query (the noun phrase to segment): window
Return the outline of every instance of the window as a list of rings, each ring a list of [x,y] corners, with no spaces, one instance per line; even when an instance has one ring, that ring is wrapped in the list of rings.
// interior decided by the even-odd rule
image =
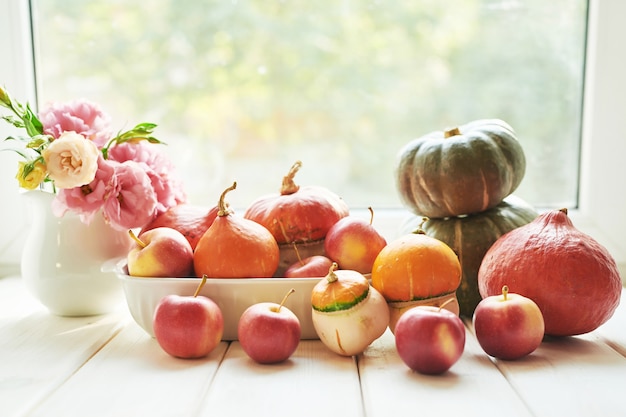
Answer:
[[[131,10],[145,11],[140,27],[130,27],[131,33],[143,33],[147,25],[159,28],[168,13],[180,13],[183,7],[206,3],[195,1],[176,1],[176,10],[160,7],[149,10],[146,2],[141,3],[145,9],[135,9],[121,1],[110,0],[105,4],[116,9],[116,19],[100,17],[98,8],[92,9],[72,24],[69,20],[52,21],[59,18],[43,1],[62,10],[93,7],[93,2],[82,1],[52,2],[48,0],[31,0],[33,4],[37,40],[44,36],[43,28],[53,25],[57,36],[65,32],[66,40],[71,40],[69,51],[55,55],[38,43],[38,87],[40,103],[50,99],[61,100],[83,95],[100,102],[115,116],[115,123],[132,123],[142,120],[152,120],[160,124],[159,131],[184,166],[188,165],[191,146],[178,147],[181,141],[202,141],[209,150],[216,143],[210,141],[219,136],[220,129],[228,133],[222,136],[232,139],[222,148],[230,152],[239,142],[232,141],[233,137],[245,136],[253,128],[258,129],[258,140],[252,143],[276,152],[279,161],[267,164],[247,165],[245,157],[239,165],[230,165],[234,157],[229,152],[226,159],[209,160],[202,166],[195,166],[191,176],[199,180],[189,187],[200,202],[213,202],[216,192],[235,177],[241,184],[252,181],[243,177],[241,166],[254,173],[262,172],[264,176],[276,176],[280,178],[296,158],[303,160],[305,164],[301,173],[301,183],[330,181],[325,184],[343,194],[343,180],[356,178],[354,165],[363,166],[375,174],[359,185],[346,188],[347,192],[354,189],[356,193],[345,197],[352,207],[368,205],[392,207],[398,204],[393,187],[390,168],[371,168],[376,165],[365,165],[368,161],[359,155],[355,140],[359,140],[362,149],[367,149],[367,155],[375,155],[378,160],[387,159],[396,152],[396,147],[412,137],[459,122],[485,117],[485,113],[508,120],[517,130],[529,160],[527,175],[517,194],[539,206],[559,205],[564,204],[578,207],[570,211],[570,216],[577,227],[594,237],[609,249],[622,268],[622,276],[626,277],[626,246],[623,237],[626,233],[626,194],[623,189],[623,182],[626,177],[626,164],[622,161],[626,151],[626,139],[621,126],[626,110],[626,53],[622,45],[622,39],[626,38],[626,26],[622,24],[621,17],[626,15],[626,3],[621,0],[590,0],[587,7],[584,2],[574,1],[537,2],[533,1],[467,1],[478,15],[469,13],[463,8],[464,18],[460,20],[455,12],[450,12],[444,20],[448,22],[450,30],[437,32],[426,24],[435,21],[431,14],[431,20],[419,20],[421,30],[431,34],[437,34],[438,43],[430,45],[433,59],[442,57],[447,58],[434,61],[425,59],[423,55],[412,58],[416,63],[412,67],[419,76],[426,71],[439,76],[431,78],[431,84],[422,84],[426,90],[439,92],[435,97],[442,100],[436,109],[432,100],[412,98],[408,102],[412,107],[410,112],[400,101],[374,100],[378,96],[365,94],[373,91],[378,93],[387,91],[385,82],[372,83],[372,74],[355,65],[351,67],[360,70],[359,75],[367,75],[366,82],[348,78],[352,94],[345,96],[331,89],[321,100],[315,102],[316,96],[303,94],[307,99],[299,100],[302,106],[315,104],[338,126],[347,120],[343,133],[332,136],[330,141],[325,143],[327,136],[320,134],[314,136],[323,152],[324,158],[313,160],[314,152],[297,152],[285,146],[278,148],[268,138],[292,137],[302,132],[317,133],[316,129],[330,129],[326,119],[318,123],[318,119],[303,119],[303,123],[275,124],[259,122],[267,110],[260,100],[264,94],[277,102],[292,115],[303,109],[298,107],[291,109],[288,99],[297,92],[278,90],[278,95],[268,93],[277,91],[276,84],[259,84],[254,92],[245,94],[240,89],[250,86],[244,73],[236,72],[235,77],[239,84],[231,80],[231,101],[218,94],[215,98],[216,84],[223,86],[229,72],[224,68],[216,72],[211,72],[208,85],[194,84],[187,86],[181,80],[189,79],[189,74],[184,72],[196,70],[193,65],[170,66],[158,65],[156,72],[154,63],[143,67],[145,71],[152,69],[152,79],[139,70],[142,66],[133,66],[136,61],[159,58],[163,52],[166,45],[155,51],[139,48],[137,53],[124,61],[119,54],[108,55],[104,47],[106,39],[114,32],[121,31],[125,22],[123,16]],[[512,58],[521,49],[508,46],[501,47],[493,57],[508,57],[506,70],[490,76],[480,73],[479,84],[471,85],[464,90],[458,87],[459,74],[442,70],[444,64],[462,62],[458,60],[452,61],[437,48],[449,47],[450,37],[459,30],[468,30],[465,20],[474,21],[479,19],[483,30],[495,31],[494,24],[504,21],[509,30],[501,36],[520,39],[535,39],[535,51],[529,50],[528,54],[549,50],[557,54],[552,57],[544,57],[547,61],[528,58],[525,62],[520,56],[517,61]],[[0,68],[0,82],[18,97],[36,101],[33,65],[33,48],[31,40],[29,0],[18,0],[0,3],[0,54],[2,61]],[[24,230],[28,223],[18,197],[17,188],[13,179],[15,158],[7,152],[0,152],[0,187],[3,197],[0,206],[0,276],[5,275],[8,267],[9,272],[16,271],[15,264],[23,244]],[[557,62],[578,55],[565,72],[567,80],[553,76],[545,83],[519,82],[488,88],[485,83],[492,77],[504,77],[515,69],[527,74],[541,63],[552,62],[551,68],[558,67]],[[125,82],[147,86],[148,97],[130,93],[126,85],[104,84],[100,77],[79,65],[81,60],[107,67],[105,73],[119,72]],[[562,37],[568,46],[558,44],[557,39],[547,40],[545,32],[537,32],[533,26],[522,25],[518,20],[530,14],[531,7],[540,6],[550,11],[546,14],[552,18],[544,25],[550,35],[565,30],[569,35]],[[568,114],[572,117],[559,127],[572,133],[560,135],[561,140],[573,140],[574,147],[566,145],[562,150],[554,136],[539,138],[525,130],[531,128],[540,133],[544,130],[554,128],[552,118],[542,118],[544,112],[555,111],[554,107],[559,107],[557,113]],[[191,27],[199,15],[225,18],[226,14],[213,14],[225,10],[228,4],[233,11],[236,5],[249,6],[249,2],[233,1],[210,6],[202,6],[197,15],[186,15],[186,21]],[[282,77],[293,80],[291,72],[283,71],[280,77],[275,77],[275,69],[266,62],[263,66],[255,66],[257,80],[266,80],[274,76],[273,82],[281,81]],[[356,9],[365,13],[373,8],[379,12],[383,21],[392,19],[388,11],[382,11],[382,6],[388,2],[355,2],[344,1],[339,3],[354,10],[358,4],[369,4],[369,8]],[[236,114],[235,109],[249,119],[241,132],[237,132],[235,123],[217,124],[217,118],[229,113]],[[464,58],[475,65],[468,68],[461,76],[469,76],[477,71],[480,64],[484,68],[503,67],[502,61],[472,59],[469,53]],[[532,117],[527,117],[526,110],[521,110],[521,98],[538,94],[544,98],[537,105],[541,111],[536,113],[531,107]],[[356,109],[382,110],[383,126],[375,129],[369,119],[356,110]],[[336,69],[322,68],[322,79],[332,86],[341,86]],[[576,17],[571,23],[579,29],[565,24],[566,14],[574,11],[583,15],[588,12],[588,27]],[[390,215],[386,231],[392,237],[398,224],[396,214],[403,211],[389,210]],[[185,52],[184,44],[195,44],[179,37],[177,41],[167,45],[172,54],[178,50]],[[569,181],[577,178],[581,179],[568,185],[564,182],[547,193],[543,185],[556,182],[555,177]],[[229,50],[221,48],[222,55],[203,55],[204,61],[219,62]],[[264,189],[276,189],[275,181],[265,184],[255,183],[254,195]],[[497,97],[496,104],[498,110],[483,111],[487,98]],[[59,78],[60,70],[70,68],[76,76],[61,82]],[[180,105],[181,101],[185,107],[184,118],[180,119],[169,110]],[[345,117],[339,118],[335,113],[326,111],[332,101],[334,112],[345,110],[336,103],[346,103]],[[365,139],[373,137],[382,140],[384,150],[374,150],[372,142]],[[109,89],[114,92],[116,103],[112,104],[100,94]],[[426,2],[432,13],[442,12],[438,1]],[[72,38],[71,33],[79,28],[94,31],[81,34],[82,42],[77,42],[77,35]],[[554,94],[555,90],[566,84],[574,87],[564,95]],[[95,15],[107,22],[107,30],[101,33],[97,32],[99,25]],[[407,57],[389,54],[384,58],[396,62],[412,59]],[[264,9],[256,9],[258,13],[268,11],[266,4],[282,4],[286,7],[295,3],[287,1],[281,3],[263,2]],[[209,127],[200,129],[194,122],[205,118],[211,120]],[[538,172],[539,159],[552,166],[552,170]],[[316,5],[303,2],[301,7],[309,7],[311,26],[316,16],[311,10]],[[202,106],[204,102],[220,99],[220,105],[212,108]],[[187,91],[200,102],[185,102],[183,91]],[[338,152],[337,147],[340,139],[353,144]],[[395,84],[399,73],[395,72],[389,82],[396,87],[395,92],[404,91]],[[285,60],[279,69],[294,68],[292,60]],[[396,38],[392,37],[380,46],[397,46]],[[89,45],[93,50],[76,51],[77,44]],[[354,154],[347,164],[340,159],[344,153]],[[247,204],[251,197],[245,197],[241,188],[240,204]],[[228,44],[228,39],[217,37],[214,41],[223,46]],[[587,31],[587,51],[579,49]],[[173,80],[174,87],[160,88],[166,80]],[[337,38],[330,36],[331,44],[321,44],[317,48],[327,49]],[[243,49],[245,56],[265,51]],[[288,44],[295,41],[278,36],[276,31],[275,38]],[[208,150],[197,148],[198,157],[204,158]],[[335,13],[340,12],[335,3],[327,2]],[[5,137],[8,133],[6,126],[0,126],[0,133]],[[481,49],[473,49],[474,55],[486,56]],[[50,66],[47,82],[42,67]],[[529,143],[533,141],[540,144],[540,148],[532,149]],[[127,48],[129,41],[118,42],[118,47]],[[445,88],[441,81],[446,79],[454,84]],[[356,53],[366,47],[355,42]],[[469,43],[464,35],[456,42]],[[260,33],[270,31],[274,27],[266,26]],[[578,161],[572,168],[566,161]],[[184,133],[182,128],[190,128],[192,133]],[[553,172],[567,165],[566,171]],[[389,196],[389,200],[380,193],[381,189]],[[453,22],[459,22],[461,28],[455,28]],[[179,33],[184,33],[187,27],[180,27]],[[427,118],[421,113],[431,111]],[[578,143],[582,129],[582,144]],[[130,43],[138,43],[138,36]],[[271,45],[265,49],[271,49],[279,46]],[[555,101],[550,101],[547,97],[556,97]],[[417,89],[410,90],[407,84],[407,91],[422,91]],[[566,157],[558,152],[569,152]],[[345,72],[351,66],[346,62]],[[460,6],[455,1],[455,11]],[[513,11],[519,13],[518,17],[514,17]],[[511,64],[514,60],[521,67]],[[464,108],[468,113],[459,113]],[[364,121],[356,125],[355,120]],[[552,147],[552,153],[545,152]],[[321,175],[331,174],[323,179]],[[584,80],[584,90],[580,85]],[[275,115],[276,120],[284,120]],[[406,21],[411,19],[399,16]],[[581,60],[586,63],[583,69]],[[249,152],[260,152],[253,149]]]
[[[351,207],[400,207],[393,174],[398,150],[414,137],[481,118],[501,118],[515,127],[529,162],[523,183],[515,194],[540,207],[577,206],[587,7],[586,0],[463,0],[451,5],[440,1],[279,1],[275,0],[213,1],[150,0],[138,2],[102,0],[33,0],[39,103],[85,96],[103,105],[119,127],[146,120],[159,123],[158,136],[168,143],[179,167],[190,167],[184,178],[192,201],[211,202],[235,179],[239,190],[229,196],[234,205],[245,206],[262,193],[277,191],[281,180],[296,159],[304,162],[297,181],[325,185],[342,196]]]

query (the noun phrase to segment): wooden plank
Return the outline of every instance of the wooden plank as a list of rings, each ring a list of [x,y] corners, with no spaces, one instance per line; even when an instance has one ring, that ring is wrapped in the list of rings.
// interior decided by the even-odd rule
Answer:
[[[46,312],[45,307],[34,298],[26,289],[21,278],[16,276],[4,277],[0,279],[0,324],[4,322],[11,322],[18,317],[22,317],[36,311]]]
[[[354,358],[340,356],[330,351],[320,341],[302,340],[293,356],[284,363],[268,365],[257,364],[248,358],[238,342],[233,342],[215,377],[201,409],[200,416],[222,416],[315,417],[330,415],[346,417],[363,415],[357,368]]]
[[[582,336],[557,338],[546,338],[537,350],[530,355],[518,361],[494,361],[536,417],[573,416],[588,416],[621,417],[626,416],[626,405],[618,391],[624,386],[626,375],[626,359],[606,344],[598,341],[595,335],[590,334]]]
[[[460,360],[446,373],[435,376],[423,375],[412,371],[405,365],[396,353],[394,335],[388,330],[384,335],[365,351],[359,359],[359,366],[364,404],[367,417],[383,417],[412,414],[419,415],[454,415],[466,417],[477,416],[483,417],[494,416],[531,416],[530,412],[506,380],[482,350],[471,333],[467,332],[465,350]]]
[[[120,330],[120,317],[115,315],[95,317],[69,318],[53,316],[44,311],[38,310],[31,314],[22,316],[2,307],[3,317],[0,322],[0,415],[4,416],[23,415],[61,385]]]
[[[65,417],[130,416],[190,416],[194,414],[203,395],[211,381],[229,344],[223,342],[206,358],[190,360],[173,358],[165,353],[158,345],[155,339],[151,338],[138,326],[132,322],[121,331],[116,337],[32,412],[31,417],[61,416]]]
[[[621,298],[621,302],[611,319],[597,329],[594,333],[601,340],[613,348],[623,356],[626,357],[626,289],[623,289]]]

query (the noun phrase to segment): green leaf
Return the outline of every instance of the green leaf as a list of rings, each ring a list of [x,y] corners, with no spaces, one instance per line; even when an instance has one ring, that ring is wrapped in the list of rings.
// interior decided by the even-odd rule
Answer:
[[[42,135],[43,133],[43,125],[31,109],[29,103],[26,106],[26,111],[22,119],[28,134],[31,136]]]

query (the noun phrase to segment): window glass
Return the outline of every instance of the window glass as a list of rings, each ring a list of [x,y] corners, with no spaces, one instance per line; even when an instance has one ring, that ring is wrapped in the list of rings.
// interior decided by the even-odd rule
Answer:
[[[39,104],[85,97],[101,104],[121,130],[144,120],[158,123],[157,136],[167,143],[183,176],[191,202],[213,204],[220,192],[236,179],[239,189],[229,195],[233,206],[246,206],[259,195],[277,191],[284,176],[296,159],[304,162],[296,180],[301,184],[324,185],[341,195],[351,207],[401,207],[393,179],[397,152],[407,141],[427,133],[482,118],[501,118],[513,126],[526,153],[527,172],[516,194],[538,207],[577,206],[587,4],[586,0],[464,0],[451,1],[263,0],[202,1],[192,0],[32,0],[33,4]]]

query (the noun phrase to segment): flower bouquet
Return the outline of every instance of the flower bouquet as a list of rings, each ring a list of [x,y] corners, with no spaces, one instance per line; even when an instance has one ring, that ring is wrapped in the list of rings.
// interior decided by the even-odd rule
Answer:
[[[22,254],[21,274],[27,288],[53,314],[68,316],[101,314],[116,308],[124,297],[121,285],[115,274],[104,267],[111,260],[126,256],[130,247],[129,229],[141,228],[172,206],[186,202],[186,197],[173,165],[164,152],[164,144],[152,135],[156,125],[142,122],[129,130],[113,135],[110,125],[110,118],[97,104],[84,100],[52,104],[36,114],[28,104],[22,104],[12,99],[4,89],[0,87],[0,110],[7,110],[1,118],[24,132],[5,139],[4,144],[17,145],[3,148],[17,152],[21,157],[18,163],[16,178],[21,188],[38,192],[25,192],[24,197],[32,209],[31,225]]]
[[[101,213],[109,225],[119,231],[142,227],[170,207],[187,200],[181,182],[175,174],[174,166],[159,145],[164,144],[152,134],[157,125],[150,123],[141,123],[129,130],[113,135],[110,125],[110,117],[96,104],[82,99],[64,103],[53,103],[38,114],[34,113],[29,104],[22,104],[12,99],[6,91],[0,87],[0,107],[8,109],[10,113],[1,117],[5,121],[25,131],[26,135],[8,137],[4,141],[14,141],[21,146],[12,149],[24,159],[19,162],[16,178],[22,188],[29,190],[44,189],[56,194],[52,204],[52,210],[56,216],[61,216],[68,211],[78,214],[83,222],[89,224],[97,213]]]

